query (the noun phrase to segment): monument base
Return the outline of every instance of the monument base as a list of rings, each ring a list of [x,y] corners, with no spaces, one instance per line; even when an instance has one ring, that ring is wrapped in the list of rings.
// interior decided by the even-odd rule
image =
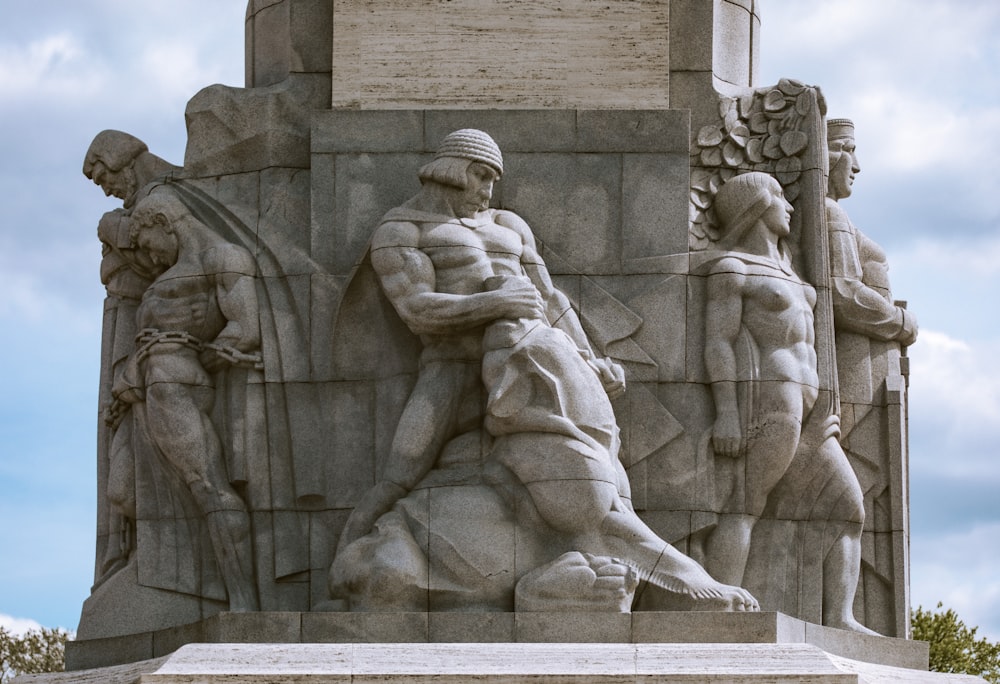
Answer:
[[[734,684],[793,682],[812,684],[968,683],[985,681],[977,677],[936,673],[864,662],[835,655],[808,643],[767,644],[677,643],[618,644],[613,643],[389,644],[188,644],[169,656],[131,665],[52,675],[18,677],[17,684],[60,684],[64,682],[109,682],[113,684],[207,684],[238,681],[273,684],[391,682],[488,682],[500,684],[529,682],[586,683],[642,682],[679,683],[724,682]]]
[[[68,673],[19,677],[16,684],[60,684],[84,682],[115,684],[154,684],[232,682],[498,682],[709,682],[901,683],[970,683],[985,681],[976,677],[927,672],[928,645],[924,642],[859,634],[812,624],[778,613],[647,612],[623,613],[411,613],[262,612],[258,613],[225,613],[179,628],[125,637],[69,642],[67,652]]]

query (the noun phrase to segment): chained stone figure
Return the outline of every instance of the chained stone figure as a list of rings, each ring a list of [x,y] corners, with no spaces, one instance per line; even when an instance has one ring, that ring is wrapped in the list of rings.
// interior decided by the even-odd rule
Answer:
[[[155,190],[137,203],[131,215],[132,243],[148,255],[161,272],[144,293],[137,311],[138,336],[135,350],[112,388],[116,401],[133,404],[140,413],[142,425],[165,467],[172,469],[188,489],[204,519],[229,599],[230,611],[250,611],[259,609],[254,580],[251,529],[246,504],[229,482],[220,440],[210,414],[215,394],[211,373],[226,364],[258,364],[260,340],[254,259],[246,249],[224,241],[196,219],[176,196],[164,190]]]

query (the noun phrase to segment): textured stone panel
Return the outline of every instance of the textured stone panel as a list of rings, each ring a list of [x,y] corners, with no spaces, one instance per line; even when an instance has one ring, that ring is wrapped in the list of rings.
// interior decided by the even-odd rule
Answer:
[[[389,3],[366,0],[335,0],[333,14],[333,108],[479,107],[624,108],[668,106],[669,65],[668,4],[651,0],[615,0],[569,3],[557,0],[401,0]]]

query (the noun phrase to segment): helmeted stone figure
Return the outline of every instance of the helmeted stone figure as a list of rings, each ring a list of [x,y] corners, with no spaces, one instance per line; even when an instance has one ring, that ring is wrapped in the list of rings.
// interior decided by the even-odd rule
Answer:
[[[860,172],[853,123],[850,119],[830,119],[827,123],[829,175],[825,205],[829,237],[831,293],[833,303],[838,384],[843,433],[840,440],[861,482],[867,516],[863,549],[865,606],[873,618],[899,630],[892,613],[908,610],[906,556],[901,545],[889,542],[892,534],[899,535],[908,525],[900,517],[903,510],[905,454],[887,446],[894,443],[905,449],[905,428],[888,416],[886,407],[898,400],[905,421],[906,383],[901,359],[907,347],[916,341],[918,328],[915,316],[892,298],[888,274],[889,266],[884,249],[855,226],[839,201],[850,197],[855,177]],[[895,435],[886,441],[881,435]],[[890,393],[901,397],[892,401]]]

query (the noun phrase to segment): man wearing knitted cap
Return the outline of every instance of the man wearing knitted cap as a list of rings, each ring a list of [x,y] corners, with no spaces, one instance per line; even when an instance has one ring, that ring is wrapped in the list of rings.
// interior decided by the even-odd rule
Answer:
[[[448,439],[482,425],[480,368],[483,355],[483,334],[486,326],[499,319],[541,319],[564,330],[579,347],[593,357],[593,365],[608,392],[616,395],[624,390],[624,371],[608,359],[597,359],[565,295],[553,286],[528,224],[512,212],[488,208],[494,186],[504,171],[501,151],[491,137],[481,130],[461,129],[445,137],[432,160],[417,172],[423,188],[417,195],[385,215],[373,234],[370,251],[372,265],[388,298],[406,325],[422,339],[419,376],[398,424],[382,479],[361,499],[342,532],[337,552],[370,531],[376,520],[406,494],[430,471]],[[486,280],[498,276],[513,276],[501,290],[486,290]]]
[[[598,583],[592,570],[572,574],[568,595],[622,596],[635,578],[690,597],[705,609],[757,610],[757,601],[743,589],[719,584],[697,563],[675,549],[646,526],[631,507],[628,480],[618,455],[620,440],[610,399],[624,392],[624,371],[614,361],[596,356],[567,297],[554,287],[528,224],[512,212],[488,208],[493,186],[503,172],[503,159],[495,142],[484,132],[466,129],[447,135],[431,162],[418,171],[423,190],[405,204],[388,212],[373,234],[370,258],[383,290],[406,325],[422,339],[419,376],[399,421],[382,478],[360,501],[344,528],[330,575],[333,595],[350,597],[353,577],[368,575],[360,551],[350,544],[368,533],[379,519],[432,469],[444,449],[450,459],[500,463],[523,488],[535,511],[526,531],[528,536],[558,531],[576,557],[603,557],[618,570]],[[460,434],[475,437],[457,446],[445,446]]]

